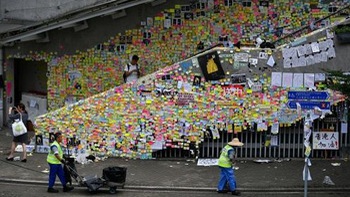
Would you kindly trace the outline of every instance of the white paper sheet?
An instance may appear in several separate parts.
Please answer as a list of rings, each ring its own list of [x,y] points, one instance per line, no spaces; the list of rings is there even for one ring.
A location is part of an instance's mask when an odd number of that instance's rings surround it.
[[[325,73],[315,73],[315,81],[325,81]]]
[[[271,137],[270,144],[271,142],[271,146],[278,146],[278,135],[272,135]]]
[[[273,67],[275,65],[275,61],[272,55],[271,55],[268,60],[267,64],[271,67]]]
[[[291,68],[292,66],[292,60],[289,58],[284,58],[283,61],[284,68]]]
[[[343,123],[342,121],[341,126],[341,133],[346,134],[348,133],[348,123]]]
[[[319,45],[317,42],[313,42],[312,44],[311,42],[311,48],[313,53],[317,53],[320,52]]]
[[[264,52],[260,52],[259,55],[259,59],[268,59],[268,54]]]
[[[271,75],[271,86],[279,86],[279,88],[282,84],[282,72],[272,72]]]
[[[279,123],[277,122],[278,123],[273,123],[271,127],[271,133],[274,134],[278,134],[279,130]],[[272,139],[271,140],[272,142]]]
[[[314,78],[314,73],[304,73],[304,87],[313,88],[314,88],[314,81],[315,83]]]
[[[293,73],[293,87],[298,88],[303,87],[304,82],[304,78],[303,73]]]
[[[283,73],[282,83],[282,87],[292,87],[293,85],[293,73]]]

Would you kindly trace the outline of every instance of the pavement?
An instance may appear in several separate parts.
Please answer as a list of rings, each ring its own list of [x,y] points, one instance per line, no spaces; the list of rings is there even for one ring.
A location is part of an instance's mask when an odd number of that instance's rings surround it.
[[[88,176],[95,175],[100,178],[104,167],[117,166],[127,167],[127,174],[125,188],[130,189],[150,189],[173,190],[215,191],[219,176],[219,170],[217,166],[198,166],[194,159],[153,159],[149,160],[114,158],[107,158],[106,160],[87,164],[76,164],[77,172],[82,176]],[[303,169],[305,164],[303,159],[292,159],[259,158],[262,159],[269,159],[274,162],[266,163],[257,163],[252,159],[240,159],[236,165],[239,169],[235,171],[239,191],[304,191],[304,182],[302,178]],[[46,185],[48,182],[48,175],[47,171],[49,167],[46,161],[46,154],[38,153],[32,153],[32,156],[28,156],[26,164],[19,161],[5,161],[10,149],[12,137],[9,129],[1,129],[0,134],[0,182],[10,182],[23,183],[42,184]],[[308,181],[308,189],[319,191],[350,191],[350,162],[346,159],[311,159],[311,164],[310,169],[312,181]],[[330,185],[322,183],[327,175],[335,185]],[[55,184],[59,185],[58,177]],[[16,156],[21,156],[21,153],[16,153]],[[73,181],[76,186],[77,182]]]

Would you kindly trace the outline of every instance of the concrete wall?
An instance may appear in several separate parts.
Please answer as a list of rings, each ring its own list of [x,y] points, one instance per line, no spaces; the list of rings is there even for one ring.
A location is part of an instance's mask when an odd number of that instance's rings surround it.
[[[2,18],[23,20],[34,21],[41,21],[45,20],[62,15],[68,12],[70,12],[98,3],[104,2],[107,0],[81,0],[77,1],[67,0],[52,1],[42,0],[15,0],[17,1],[9,0],[0,0],[0,13],[1,11],[0,17]]]
[[[5,89],[0,88],[0,98],[3,98],[1,99],[0,100],[0,128],[1,128],[3,124],[4,114],[4,104],[3,100],[4,96],[3,95],[3,90]],[[3,50],[0,46],[0,63],[4,62],[3,61]],[[2,77],[2,79],[4,79],[3,72],[3,70],[1,66],[0,68],[0,74]]]
[[[136,29],[140,27],[140,21],[146,21],[146,17],[153,17],[165,9],[173,8],[177,4],[188,4],[189,0],[179,0],[175,1],[166,1],[168,2],[154,7],[150,4],[145,4],[127,9],[126,10],[127,16],[118,19],[114,19],[110,16],[99,17],[88,20],[87,21],[89,28],[75,33],[73,28],[70,28],[58,30],[53,30],[48,32],[50,42],[46,43],[37,43],[34,41],[30,41],[17,44],[11,47],[6,47],[5,52],[7,54],[14,54],[18,53],[23,54],[27,54],[31,51],[36,51],[57,52],[59,56],[66,54],[74,54],[77,50],[84,51],[87,49],[92,48],[98,44],[108,41],[112,37],[119,33],[123,33],[127,30],[132,29]]]

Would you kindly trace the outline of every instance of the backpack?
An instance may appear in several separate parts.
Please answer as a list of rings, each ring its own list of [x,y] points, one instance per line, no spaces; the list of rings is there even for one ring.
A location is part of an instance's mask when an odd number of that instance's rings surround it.
[[[125,70],[123,74],[123,79],[125,83],[127,82],[127,78]],[[128,62],[127,66],[128,72],[130,69],[130,65]],[[137,65],[136,63],[136,69],[138,72],[139,73],[138,63]]]

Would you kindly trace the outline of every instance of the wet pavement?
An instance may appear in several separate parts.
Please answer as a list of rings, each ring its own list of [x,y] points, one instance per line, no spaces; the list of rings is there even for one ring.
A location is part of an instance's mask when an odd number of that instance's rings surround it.
[[[87,164],[76,164],[77,172],[82,176],[88,176],[95,175],[101,178],[103,169],[110,166],[118,166],[127,167],[127,175],[125,184],[125,188],[163,189],[194,190],[215,190],[219,176],[219,170],[217,166],[212,166],[206,167],[197,165],[197,161],[189,159],[155,159],[149,160],[114,158],[107,158],[107,159]],[[303,190],[304,184],[302,177],[304,163],[304,159],[286,159],[274,160],[274,158],[268,158],[273,162],[269,163],[257,163],[252,160],[241,160],[237,162],[236,176],[238,187],[241,191],[279,190],[284,191]],[[26,163],[18,161],[6,161],[6,157],[9,152],[12,139],[9,129],[0,131],[0,181],[11,182],[33,182],[39,184],[47,184],[48,178],[47,172],[49,167],[46,161],[46,154],[40,153],[33,153],[29,156]],[[310,169],[312,180],[307,183],[310,190],[350,190],[350,162],[345,159],[311,159],[312,165]],[[334,185],[322,183],[327,175],[334,184]],[[21,153],[16,153],[16,156],[21,156]]]

